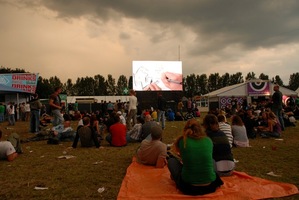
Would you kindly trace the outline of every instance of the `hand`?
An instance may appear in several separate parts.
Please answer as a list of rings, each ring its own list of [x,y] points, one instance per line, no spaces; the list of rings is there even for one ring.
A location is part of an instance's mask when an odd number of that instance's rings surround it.
[[[161,78],[161,79],[165,86],[169,88],[171,90],[182,90],[182,74],[175,73],[171,72],[164,72],[166,73],[162,73]]]
[[[145,91],[154,91],[161,90],[161,89],[156,83],[152,83],[142,89]]]

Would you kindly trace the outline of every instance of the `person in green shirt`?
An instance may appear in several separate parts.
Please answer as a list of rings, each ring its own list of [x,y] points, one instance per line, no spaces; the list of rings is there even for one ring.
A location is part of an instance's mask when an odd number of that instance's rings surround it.
[[[177,188],[187,195],[202,195],[215,192],[217,188],[221,186],[223,183],[219,176],[216,173],[214,168],[213,153],[213,144],[211,140],[202,129],[199,123],[196,119],[191,119],[187,121],[183,130],[183,135],[177,138],[173,146],[173,152],[177,155],[171,156],[168,160],[168,166],[171,176],[171,178],[175,181]]]

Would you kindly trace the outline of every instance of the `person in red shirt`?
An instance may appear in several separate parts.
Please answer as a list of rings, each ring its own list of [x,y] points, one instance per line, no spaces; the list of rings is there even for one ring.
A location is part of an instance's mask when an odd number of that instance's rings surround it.
[[[115,123],[114,124],[110,126],[109,130],[110,134],[106,136],[106,140],[110,143],[111,146],[122,147],[120,146],[125,146],[127,145],[126,136],[126,126],[120,122],[120,118],[119,115],[115,115],[114,118]]]

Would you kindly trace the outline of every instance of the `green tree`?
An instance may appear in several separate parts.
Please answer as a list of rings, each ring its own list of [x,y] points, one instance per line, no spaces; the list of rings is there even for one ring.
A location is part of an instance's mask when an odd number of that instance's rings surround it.
[[[127,76],[121,75],[118,79],[117,83],[116,92],[117,95],[123,95],[124,93],[124,89],[127,88],[128,88],[128,81],[126,77]]]
[[[268,75],[266,75],[263,73],[261,73],[259,77],[259,79],[264,80],[270,80]]]
[[[225,87],[230,85],[230,77],[229,73],[225,73],[225,74],[221,76],[220,81],[221,88]]]
[[[280,79],[279,75],[276,75],[274,79],[273,77],[271,82],[277,84],[281,86],[283,86],[283,82],[281,78]]]
[[[106,80],[107,92],[108,95],[115,96],[116,92],[116,85],[115,80],[110,73],[109,75],[108,73],[108,79]]]
[[[250,72],[246,75],[245,79],[246,81],[256,79],[255,74],[254,72]]]
[[[94,96],[95,92],[95,82],[93,78],[91,77],[87,77],[83,78],[78,78],[76,84],[76,92],[78,96]]]
[[[184,82],[185,94],[188,97],[193,97],[196,93],[196,78],[195,74],[191,74],[187,76]]]
[[[74,84],[73,84],[71,79],[68,79],[66,83],[63,84],[63,89],[64,93],[65,93],[69,96],[73,96],[75,95],[73,87],[74,87]]]
[[[292,73],[294,74],[290,75],[289,82],[289,89],[294,90],[294,91],[298,89],[299,85],[299,74],[298,72],[296,73]]]
[[[43,79],[40,75],[37,82],[37,84],[36,93],[38,94],[40,99],[48,99],[51,94],[53,93],[53,89],[48,79]]]
[[[208,92],[208,79],[206,74],[203,74],[199,76],[197,75],[196,77],[196,81],[199,88],[198,94],[200,95],[207,94]]]
[[[133,89],[133,77],[131,76],[130,75],[128,83],[128,87],[129,89]]]
[[[219,73],[213,73],[215,74],[210,74],[208,80],[208,91],[210,92],[220,89],[221,87],[220,81],[220,77]]]
[[[230,85],[232,85],[242,83],[244,82],[243,77],[241,72],[237,72],[237,73],[230,76]]]
[[[97,75],[94,77],[95,81],[95,95],[99,95],[103,96],[107,95],[107,86],[106,88],[105,78],[101,75]]]
[[[53,93],[56,87],[62,87],[63,85],[60,80],[57,76],[53,76],[55,77],[50,77],[49,80],[49,82],[52,88],[52,92],[50,93]],[[63,93],[65,92],[64,90]]]

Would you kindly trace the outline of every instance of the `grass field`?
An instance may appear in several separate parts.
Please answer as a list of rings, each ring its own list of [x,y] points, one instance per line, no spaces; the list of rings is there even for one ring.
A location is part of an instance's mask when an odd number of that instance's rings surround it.
[[[70,142],[64,142],[58,145],[48,145],[45,140],[36,142],[30,142],[22,144],[24,152],[14,162],[0,161],[0,199],[68,199],[116,199],[125,173],[139,144],[135,143],[122,148],[110,147],[106,141],[102,142],[103,149],[87,148],[68,149],[73,144]],[[271,139],[266,139],[258,138],[250,140],[251,148],[233,148],[234,158],[239,161],[236,165],[236,170],[248,173],[250,175],[259,177],[275,181],[291,183],[299,187],[299,125],[297,122],[297,127],[289,127],[283,132],[282,141]],[[12,132],[18,133],[22,139],[33,136],[32,134],[28,133],[29,127],[29,122],[16,122],[15,126],[7,128],[6,124],[1,123],[1,128],[4,133],[4,140]],[[185,122],[167,122],[162,141],[168,144],[172,143],[177,136],[180,135]],[[71,155],[75,157],[69,159],[58,159],[58,156]],[[285,197],[281,199],[299,199],[299,195]],[[35,190],[36,185],[49,188],[45,190]],[[281,177],[274,177],[266,174],[272,171]],[[105,189],[102,193],[98,193],[98,189],[104,187]],[[77,122],[72,122],[72,126],[76,128]]]

